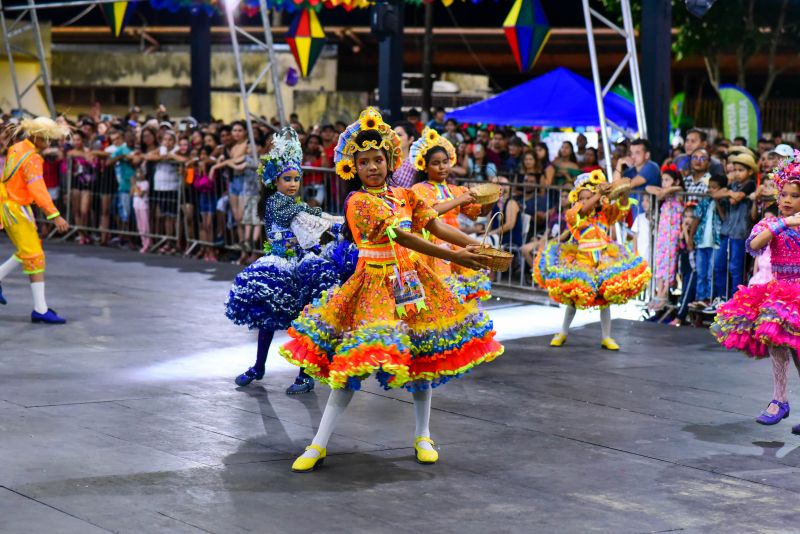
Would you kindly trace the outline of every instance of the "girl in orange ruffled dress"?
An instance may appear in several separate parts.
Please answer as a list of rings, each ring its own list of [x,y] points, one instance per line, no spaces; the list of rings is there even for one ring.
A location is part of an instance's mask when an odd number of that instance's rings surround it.
[[[412,188],[421,198],[439,214],[439,219],[455,228],[459,228],[458,215],[463,214],[474,220],[482,211],[481,205],[475,203],[475,196],[468,188],[447,183],[451,167],[456,163],[457,157],[455,149],[451,143],[432,129],[426,128],[419,139],[412,144],[409,155],[418,173],[418,181]],[[429,267],[449,285],[463,302],[474,299],[485,300],[490,299],[491,282],[486,271],[469,269],[452,262],[426,255],[425,259]],[[453,248],[450,244],[423,230],[422,236],[438,246]],[[490,211],[492,206],[488,205],[486,211]]]
[[[359,250],[359,258],[355,274],[338,290],[330,291],[302,312],[288,332],[292,338],[280,351],[285,358],[332,388],[318,431],[311,444],[292,466],[295,472],[308,472],[321,464],[326,455],[326,445],[337,421],[363,380],[373,373],[385,389],[404,388],[412,392],[416,419],[415,454],[419,463],[434,463],[439,459],[429,432],[431,389],[465,373],[479,364],[493,360],[503,352],[503,348],[495,339],[492,323],[474,301],[463,304],[426,264],[421,254],[437,257],[474,269],[482,268],[474,248],[478,242],[439,220],[438,215],[412,190],[387,187],[387,174],[398,167],[402,158],[399,139],[374,108],[369,108],[341,136],[335,152],[337,174],[346,181],[350,193],[346,201],[346,223]],[[437,246],[415,235],[423,229],[461,248],[455,250]]]
[[[600,307],[602,337],[601,347],[608,350],[619,351],[619,347],[611,335],[611,319],[609,305],[614,304],[623,304],[640,293],[651,279],[651,272],[646,261],[614,242],[610,236],[613,225],[625,219],[631,204],[627,196],[610,202],[607,196],[611,188],[600,169],[578,176],[568,198],[574,205],[565,213],[569,232],[569,241],[565,243],[552,242],[541,250],[534,266],[534,277],[538,284],[547,290],[551,299],[567,306],[561,332],[552,337],[550,346],[561,347],[566,341],[569,327],[578,309]]]

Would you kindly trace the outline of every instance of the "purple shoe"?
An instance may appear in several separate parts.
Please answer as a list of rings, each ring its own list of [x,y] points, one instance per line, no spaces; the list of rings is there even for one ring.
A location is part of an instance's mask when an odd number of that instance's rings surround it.
[[[757,417],[756,422],[763,425],[773,425],[788,417],[790,413],[790,407],[788,402],[780,402],[776,400],[772,400],[768,406],[774,404],[778,406],[778,410],[776,414],[770,414],[765,410]],[[798,432],[795,433],[800,433],[800,425],[798,425]],[[793,428],[793,433],[795,429]]]
[[[34,323],[59,324],[65,324],[66,320],[57,315],[57,313],[53,309],[49,309],[46,313],[42,314],[38,313],[34,310],[31,314],[31,321]]]
[[[796,425],[795,424],[792,428],[792,433],[798,435],[800,435],[800,424]]]

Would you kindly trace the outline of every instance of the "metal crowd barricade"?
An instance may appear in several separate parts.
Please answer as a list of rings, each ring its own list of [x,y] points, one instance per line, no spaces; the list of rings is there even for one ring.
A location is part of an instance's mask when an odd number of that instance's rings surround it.
[[[72,228],[63,238],[97,236],[102,240],[110,236],[125,237],[148,245],[148,250],[154,251],[168,242],[190,254],[200,247],[239,250],[236,225],[227,202],[228,184],[220,178],[213,191],[198,191],[183,166],[178,167],[178,189],[173,191],[154,191],[152,169],[147,181],[150,187],[145,218],[150,228],[140,229],[131,204],[127,223],[120,215],[120,201],[125,200],[118,188],[112,165],[105,165],[103,160],[88,170],[77,165],[72,158],[66,158],[61,167],[60,195],[55,199]],[[521,183],[511,178],[509,185],[511,197],[520,203],[521,215],[514,224],[522,224],[521,232],[511,232],[492,243],[512,252],[515,256],[511,269],[505,273],[496,273],[494,283],[495,287],[543,295],[532,279],[532,263],[538,251],[551,240],[563,238],[565,230],[564,214],[569,207],[567,186],[546,186],[534,183]],[[332,168],[303,167],[306,180],[300,190],[304,200],[319,205],[324,211],[336,215],[344,214],[345,187]],[[640,301],[649,301],[656,293],[656,274],[658,239],[674,229],[662,228],[660,205],[656,198],[645,193],[637,193],[632,196],[640,203],[649,200],[649,227],[647,260],[654,273],[649,289],[638,297]],[[627,224],[618,225],[614,238],[633,249],[636,238]],[[730,292],[730,261],[725,264],[725,294]],[[684,204],[700,200],[704,195],[682,193]],[[173,214],[175,224],[169,233],[164,231],[166,219]],[[47,221],[40,219],[43,231],[51,236],[57,235],[47,227]],[[745,260],[742,279],[746,283],[750,262]],[[712,256],[711,271],[711,288],[719,271],[714,269]],[[458,184],[468,185],[480,182],[468,179],[457,179]],[[482,235],[482,228],[472,228],[474,236]],[[730,257],[730,250],[712,253]],[[259,252],[260,246],[254,244],[254,252]],[[692,264],[691,273],[695,273],[696,265]],[[469,233],[471,228],[465,225],[464,230]]]
[[[147,228],[139,228],[133,205],[133,195],[120,189],[114,167],[103,158],[99,158],[87,166],[86,160],[68,156],[63,161],[61,172],[61,203],[65,206],[64,215],[70,225],[70,231],[60,238],[64,240],[75,238],[85,243],[93,242],[97,238],[103,244],[110,243],[113,236],[118,238],[122,236],[138,240],[149,250],[155,250],[168,242],[177,243],[181,237],[178,213],[183,197],[182,187],[171,191],[155,191],[152,177],[148,178],[147,205],[143,210]],[[175,164],[180,184],[183,174],[182,166]],[[160,230],[175,226],[169,233]]]

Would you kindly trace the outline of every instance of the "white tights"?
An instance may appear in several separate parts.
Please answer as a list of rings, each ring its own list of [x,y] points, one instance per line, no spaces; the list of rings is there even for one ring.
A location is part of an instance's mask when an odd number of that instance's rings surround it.
[[[602,338],[610,338],[611,334],[611,320],[610,307],[604,307],[600,309],[600,311]],[[577,311],[575,307],[569,306],[566,309],[562,325],[561,334],[567,336],[571,324]]]
[[[332,389],[317,432],[311,443],[325,449],[339,418],[345,411],[353,396],[353,390],[347,389]],[[432,387],[424,390],[416,391],[412,394],[414,402],[415,418],[416,422],[415,431],[415,436],[430,437],[429,423],[431,407]],[[315,458],[319,456],[319,452],[315,449],[309,449],[303,453],[302,457]],[[423,449],[434,450],[428,442],[420,442],[419,447]]]

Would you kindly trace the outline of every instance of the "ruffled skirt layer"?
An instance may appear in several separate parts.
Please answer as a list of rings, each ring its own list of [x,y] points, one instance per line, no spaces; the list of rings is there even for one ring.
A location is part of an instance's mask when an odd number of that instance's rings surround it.
[[[740,286],[732,299],[719,308],[711,330],[719,342],[728,349],[743,351],[751,357],[760,358],[767,357],[769,346],[786,347],[800,351],[800,282],[780,280],[775,280],[768,283],[746,287]]]
[[[364,265],[340,288],[326,293],[321,299],[306,307],[289,330],[292,340],[280,348],[280,352],[289,362],[304,368],[306,372],[333,388],[359,389],[361,381],[373,373],[384,388],[404,388],[410,391],[438,386],[469,371],[476,366],[493,360],[503,352],[503,347],[495,340],[492,322],[473,302],[462,304],[447,285],[421,261],[415,260],[411,266],[417,273],[425,292],[425,307],[421,309],[396,308],[390,276],[392,269]]]
[[[225,314],[234,324],[245,325],[252,329],[264,329],[281,330],[288,329],[305,305],[320,297],[324,291],[341,284],[353,273],[357,259],[357,248],[344,240],[328,244],[317,252],[307,252],[301,257],[283,257],[275,255],[265,255],[239,273],[233,283],[225,307]]]
[[[623,304],[635,297],[646,287],[651,277],[651,271],[646,261],[613,242],[595,255],[578,250],[578,246],[573,243],[560,243],[553,241],[541,249],[534,263],[534,279],[543,288],[547,290],[551,299],[559,303],[582,309],[607,306],[613,304]]]

